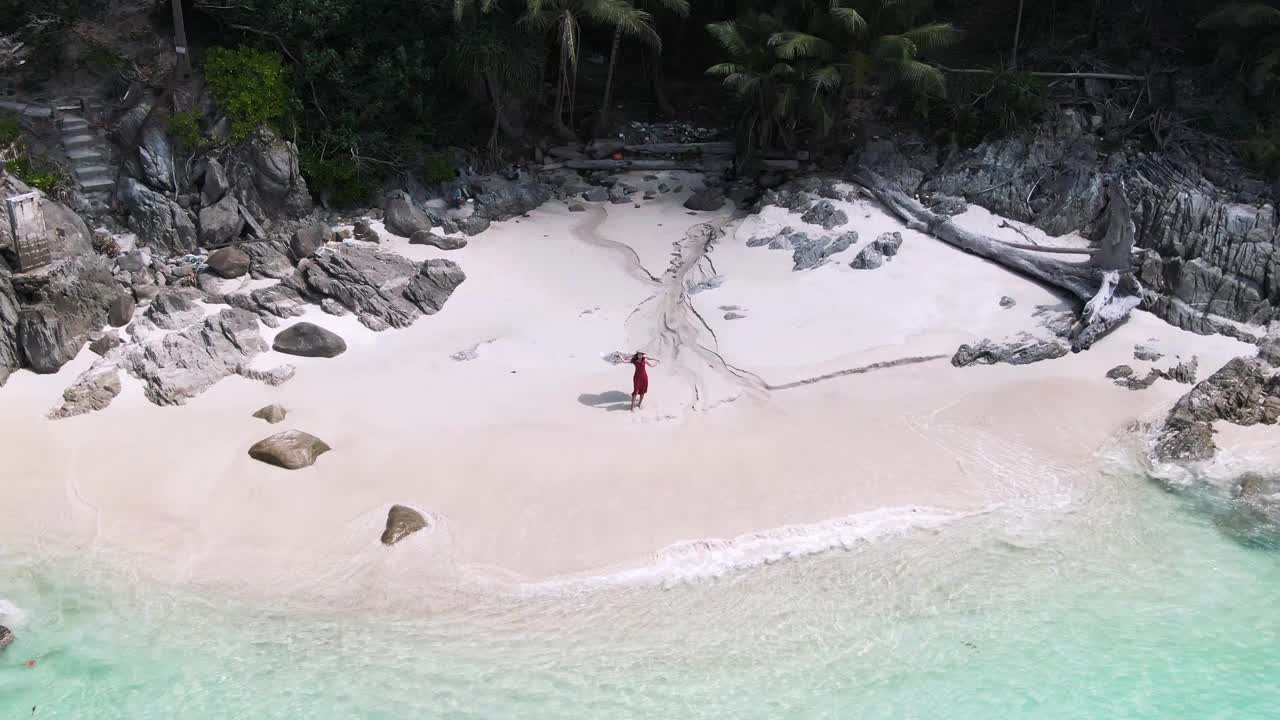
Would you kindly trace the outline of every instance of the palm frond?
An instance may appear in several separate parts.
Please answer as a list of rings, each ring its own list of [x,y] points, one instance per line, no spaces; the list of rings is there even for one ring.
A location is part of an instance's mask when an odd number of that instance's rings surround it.
[[[749,46],[739,29],[737,22],[733,21],[721,21],[721,22],[706,24],[706,29],[723,49],[732,57],[741,58],[750,54]]]
[[[912,60],[886,62],[881,64],[881,68],[890,79],[915,94],[925,96],[946,97],[946,87],[945,76],[936,68],[926,63]]]
[[[859,35],[867,30],[867,21],[858,11],[852,8],[838,6],[833,4],[833,6],[830,10],[830,14],[837,22],[842,27],[851,34]]]
[[[772,47],[778,58],[785,60],[793,60],[803,58],[819,58],[831,56],[834,52],[834,48],[830,42],[818,36],[799,32],[789,31],[775,34],[769,39],[769,46]]]
[[[809,85],[813,91],[815,96],[820,93],[833,91],[841,86],[843,80],[842,75],[838,68],[834,65],[828,65],[819,68],[809,73],[807,79]]]
[[[726,76],[738,73],[744,72],[745,68],[741,65],[736,63],[722,63],[709,67],[705,72],[710,75],[717,76]]]
[[[924,52],[947,47],[956,43],[961,38],[961,31],[955,26],[949,23],[931,23],[906,31],[902,35],[915,45],[919,51]]]

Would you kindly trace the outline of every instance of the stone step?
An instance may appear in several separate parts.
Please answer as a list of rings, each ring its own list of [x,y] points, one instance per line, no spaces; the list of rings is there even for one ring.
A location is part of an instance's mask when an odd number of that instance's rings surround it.
[[[63,140],[63,144],[66,148],[70,149],[74,147],[81,147],[90,145],[94,143],[95,139],[93,135],[86,133],[70,136],[64,136]]]
[[[75,170],[77,177],[83,179],[97,175],[109,175],[109,168],[105,165],[93,165],[78,167]]]
[[[87,120],[77,118],[75,119],[65,119],[59,124],[64,134],[77,134],[80,132],[87,132],[89,124]]]
[[[74,162],[89,160],[95,162],[103,160],[103,154],[95,148],[86,146],[78,149],[68,151],[68,157]]]
[[[90,179],[80,179],[79,183],[82,189],[86,191],[102,190],[103,191],[109,190],[115,183],[114,179],[106,176],[98,176]]]

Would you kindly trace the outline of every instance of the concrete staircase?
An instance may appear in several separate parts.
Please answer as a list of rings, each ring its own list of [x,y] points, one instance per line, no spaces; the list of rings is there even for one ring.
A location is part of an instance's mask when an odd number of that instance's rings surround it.
[[[96,117],[100,109],[91,104],[79,102],[58,102],[53,105],[65,152],[70,161],[74,176],[84,195],[105,200],[115,186],[115,178],[109,166],[110,151],[106,141],[89,120]]]

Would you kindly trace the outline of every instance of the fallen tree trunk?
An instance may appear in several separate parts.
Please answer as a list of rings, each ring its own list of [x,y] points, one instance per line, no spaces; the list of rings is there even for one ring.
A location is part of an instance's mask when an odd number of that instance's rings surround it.
[[[1148,77],[1139,75],[1108,73],[1082,72],[1039,72],[1033,71],[1023,73],[1037,77],[1075,79],[1090,79],[1124,81],[1147,81]],[[996,71],[984,69],[952,68],[937,66],[940,71],[956,74],[994,75],[1000,74]]]
[[[563,167],[576,170],[641,171],[679,170],[698,172],[710,169],[723,169],[731,166],[732,162],[729,158],[716,156],[700,160],[675,160],[671,159],[631,160],[594,159],[590,160],[567,160],[562,163]],[[774,170],[797,171],[801,161],[793,159],[765,159],[759,161],[763,168]]]
[[[701,143],[658,143],[631,145],[627,145],[622,148],[627,154],[681,155],[688,154],[711,155],[732,155],[736,153],[736,144],[732,142],[705,142]]]
[[[1118,179],[1109,186],[1108,222],[1107,239],[1091,259],[1084,262],[1071,262],[1024,246],[1011,244],[967,230],[952,222],[951,217],[933,212],[889,181],[867,170],[861,170],[853,180],[869,192],[888,210],[909,227],[1020,273],[1064,290],[1086,302],[1083,313],[1072,334],[1072,349],[1077,352],[1088,348],[1097,340],[1125,321],[1140,303],[1141,289],[1132,269],[1132,251],[1135,231],[1127,201]]]

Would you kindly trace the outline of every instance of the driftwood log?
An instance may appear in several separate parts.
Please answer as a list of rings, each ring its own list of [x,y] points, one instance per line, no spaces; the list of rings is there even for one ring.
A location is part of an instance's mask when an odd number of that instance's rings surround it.
[[[933,212],[889,181],[864,169],[853,179],[909,227],[1022,274],[1066,291],[1086,302],[1083,312],[1072,333],[1072,349],[1076,352],[1087,349],[1100,338],[1124,322],[1141,301],[1141,287],[1135,275],[1132,258],[1135,230],[1128,202],[1118,179],[1108,186],[1107,229],[1099,248],[1093,249],[1088,260],[1073,262],[1053,255],[1062,252],[1054,249],[1009,243],[967,230],[954,223],[951,217]]]

